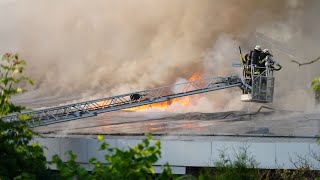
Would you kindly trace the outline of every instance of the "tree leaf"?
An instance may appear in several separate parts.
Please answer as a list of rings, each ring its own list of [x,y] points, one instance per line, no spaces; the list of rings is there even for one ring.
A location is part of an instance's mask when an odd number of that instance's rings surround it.
[[[103,135],[99,135],[97,136],[98,142],[100,142],[104,140],[104,136]]]

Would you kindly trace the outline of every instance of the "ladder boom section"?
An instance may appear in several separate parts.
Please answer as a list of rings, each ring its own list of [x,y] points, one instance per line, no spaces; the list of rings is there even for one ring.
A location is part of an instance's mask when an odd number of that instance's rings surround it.
[[[217,90],[243,86],[241,79],[237,76],[231,76],[227,77],[221,77],[204,79],[178,84],[142,91],[93,100],[82,102],[66,105],[21,113],[20,115],[27,115],[31,118],[26,122],[32,127],[51,124],[78,119],[96,116],[97,114],[130,108],[135,107],[167,101],[171,99],[203,93]],[[5,121],[13,121],[18,120],[19,115],[15,114],[16,115],[11,115],[1,118]]]

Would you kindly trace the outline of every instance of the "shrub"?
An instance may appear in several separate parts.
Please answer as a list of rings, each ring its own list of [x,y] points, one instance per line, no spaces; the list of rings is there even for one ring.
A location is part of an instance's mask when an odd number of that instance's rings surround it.
[[[43,154],[43,149],[37,144],[32,144],[32,137],[36,134],[28,128],[26,121],[29,118],[25,116],[19,116],[21,121],[8,122],[4,122],[1,118],[0,123],[0,179],[34,179],[36,174],[43,172],[46,168],[46,160]],[[18,113],[25,108],[23,107],[14,105],[10,100],[10,96],[17,94],[22,93],[26,90],[18,86],[26,82],[33,84],[31,80],[22,74],[26,63],[22,60],[20,60],[18,54],[12,55],[14,54],[7,53],[1,57],[0,68],[0,80],[1,78],[0,86],[1,90],[0,99],[0,118],[9,114],[10,113]]]
[[[241,147],[238,152],[234,152],[234,160],[224,152],[222,150],[219,156],[220,156],[220,160],[216,161],[214,164],[216,168],[215,169],[215,178],[213,179],[222,180],[231,180],[235,179],[240,180],[252,180],[257,179],[258,175],[258,171],[257,168],[258,164],[254,158],[250,155],[248,151],[248,147]]]

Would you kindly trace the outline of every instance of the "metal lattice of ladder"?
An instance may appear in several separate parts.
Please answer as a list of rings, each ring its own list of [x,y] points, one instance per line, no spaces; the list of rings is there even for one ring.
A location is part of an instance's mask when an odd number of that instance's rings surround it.
[[[218,90],[223,89],[237,87],[243,87],[242,79],[237,76],[230,76],[228,77],[221,77],[204,79],[178,84],[142,91],[126,94],[93,100],[66,105],[44,109],[20,113],[23,115],[29,115],[30,119],[27,121],[30,127],[40,126],[84,118],[96,116],[97,114],[102,113],[119,110],[167,101],[171,99]],[[3,121],[13,121],[18,120],[18,114],[14,114],[2,118]]]

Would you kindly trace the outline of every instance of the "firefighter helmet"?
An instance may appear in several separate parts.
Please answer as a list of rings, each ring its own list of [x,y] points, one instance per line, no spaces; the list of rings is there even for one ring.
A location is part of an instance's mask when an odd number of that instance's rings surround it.
[[[260,45],[256,45],[254,49],[260,51],[262,51],[262,47]]]
[[[266,53],[270,53],[269,50],[270,49],[264,49],[263,52]]]

